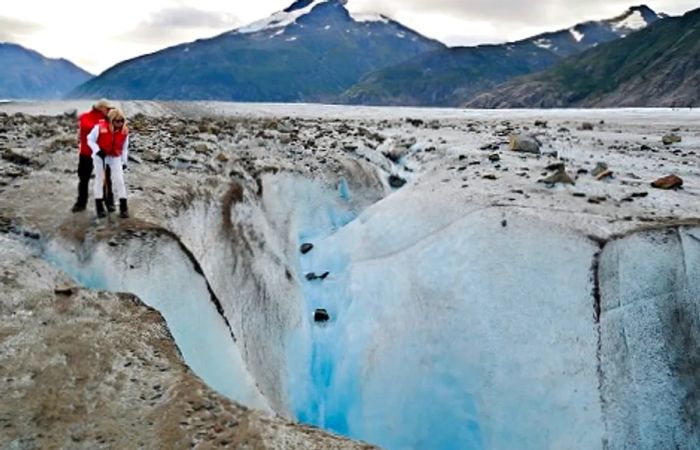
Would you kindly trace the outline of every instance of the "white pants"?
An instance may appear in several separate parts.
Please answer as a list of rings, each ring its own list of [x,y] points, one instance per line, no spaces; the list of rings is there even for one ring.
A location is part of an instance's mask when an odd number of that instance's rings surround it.
[[[110,168],[113,191],[115,193],[115,197],[119,199],[127,199],[127,194],[122,167],[122,162],[120,157],[106,157],[104,162],[102,158],[95,156],[93,160],[96,178],[95,177],[94,190],[94,196],[96,200],[103,200],[103,186],[105,182],[105,169],[104,165],[108,165]]]

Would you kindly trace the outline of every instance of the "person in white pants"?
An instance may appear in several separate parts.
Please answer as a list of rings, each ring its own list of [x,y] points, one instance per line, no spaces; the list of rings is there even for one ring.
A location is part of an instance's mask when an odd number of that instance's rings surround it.
[[[103,195],[103,188],[106,166],[110,167],[113,189],[119,200],[120,217],[125,218],[129,217],[127,201],[127,193],[123,174],[126,169],[128,160],[129,132],[123,112],[115,108],[110,111],[106,121],[101,121],[92,130],[87,138],[88,145],[92,151],[96,177],[94,188],[97,217],[106,217]]]

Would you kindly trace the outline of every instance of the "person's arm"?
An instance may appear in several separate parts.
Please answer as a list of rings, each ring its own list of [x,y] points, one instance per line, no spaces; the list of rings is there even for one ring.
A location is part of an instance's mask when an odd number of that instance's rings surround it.
[[[122,166],[125,168],[127,166],[128,162],[128,154],[129,140],[129,136],[127,135],[123,145],[121,157]]]
[[[99,137],[99,130],[100,126],[96,125],[88,135],[87,138],[87,143],[92,151],[92,157],[99,156],[100,151],[101,151],[97,142]]]

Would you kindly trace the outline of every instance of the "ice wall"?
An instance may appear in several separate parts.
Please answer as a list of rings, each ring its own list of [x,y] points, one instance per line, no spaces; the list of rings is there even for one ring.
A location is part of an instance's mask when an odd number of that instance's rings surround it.
[[[260,393],[246,366],[226,324],[214,305],[205,280],[197,271],[178,243],[169,236],[144,232],[141,236],[110,243],[103,241],[88,248],[76,248],[70,243],[60,240],[50,241],[45,252],[47,258],[86,287],[116,292],[132,292],[162,314],[185,360],[195,373],[214,389],[244,405],[263,410],[271,411],[266,399]]]
[[[700,449],[700,228],[682,227],[662,230],[641,232],[612,242],[606,246],[601,256],[600,269],[601,304],[602,308],[601,329],[602,400],[606,423],[608,449]]]
[[[258,385],[277,413],[290,417],[294,416],[289,398],[301,392],[306,378],[305,370],[311,349],[308,344],[311,331],[307,318],[298,263],[299,241],[307,230],[323,229],[330,233],[346,224],[361,211],[384,195],[384,187],[371,166],[348,160],[345,167],[336,176],[319,181],[292,174],[262,175],[256,184],[244,179],[234,179],[228,192],[217,198],[207,199],[204,195],[170,221],[169,226],[193,253],[199,262],[213,290],[221,300],[226,315],[237,337],[243,358]]]
[[[599,400],[596,355],[597,342],[591,264],[598,245],[578,233],[550,227],[531,215],[489,209],[461,212],[436,198],[395,195],[371,207],[345,228],[315,242],[316,248],[301,259],[302,271],[331,274],[325,281],[309,281],[304,289],[309,319],[314,308],[327,308],[333,320],[325,327],[312,326],[309,394],[294,400],[300,419],[392,449],[569,448],[599,448],[603,437],[602,414]]]

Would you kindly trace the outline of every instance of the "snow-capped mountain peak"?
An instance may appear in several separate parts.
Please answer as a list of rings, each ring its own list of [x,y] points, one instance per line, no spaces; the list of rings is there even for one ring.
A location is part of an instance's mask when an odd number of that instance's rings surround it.
[[[630,7],[622,14],[611,19],[584,22],[567,29],[538,35],[524,41],[530,42],[540,48],[550,50],[561,56],[569,56],[578,52],[616,39],[623,38],[634,32],[642,29],[665,16],[656,13],[645,5]]]
[[[297,0],[294,4],[282,11],[277,12],[266,18],[254,22],[248,25],[239,28],[233,31],[244,34],[247,33],[256,33],[262,31],[273,29],[283,28],[296,22],[298,18],[307,14],[316,6],[320,3],[326,2],[323,0]]]
[[[630,33],[644,28],[659,19],[663,17],[652,10],[652,9],[645,5],[640,5],[638,6],[630,7],[626,12],[619,16],[607,21],[614,30],[623,33]]]
[[[233,32],[241,34],[255,33],[272,30],[278,30],[294,24],[303,17],[308,15],[318,7],[325,5],[335,5],[341,8],[342,13],[346,15],[349,19],[359,23],[381,22],[386,24],[391,21],[388,17],[375,13],[361,13],[349,11],[346,7],[348,0],[296,0],[293,4],[281,11],[274,13],[270,16],[234,30]]]

